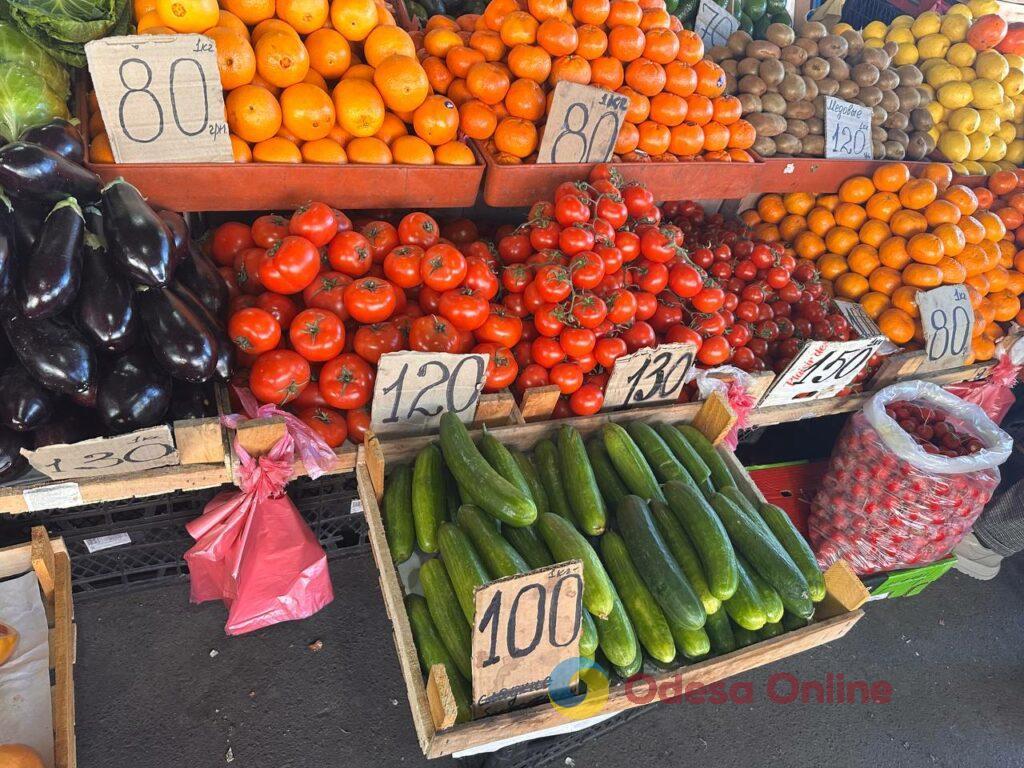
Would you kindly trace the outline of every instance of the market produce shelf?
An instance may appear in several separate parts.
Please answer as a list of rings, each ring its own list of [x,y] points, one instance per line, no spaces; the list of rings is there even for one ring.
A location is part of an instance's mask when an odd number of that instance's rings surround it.
[[[838,190],[843,181],[855,175],[871,176],[876,168],[892,161],[876,160],[850,160],[792,157],[775,157],[766,159],[757,166],[756,188],[747,193],[783,193],[790,192],[831,193]],[[922,169],[931,163],[926,162],[900,161],[909,169],[912,176],[917,176]]]

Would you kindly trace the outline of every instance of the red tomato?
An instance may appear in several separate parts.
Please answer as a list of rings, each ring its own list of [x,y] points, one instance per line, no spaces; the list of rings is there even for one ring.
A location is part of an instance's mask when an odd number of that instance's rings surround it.
[[[500,283],[493,267],[485,260],[478,257],[466,257],[467,271],[464,281],[465,286],[472,289],[479,295],[489,302],[496,296],[500,288]]]
[[[210,240],[211,255],[218,266],[232,266],[235,256],[244,249],[251,248],[255,246],[250,227],[240,222],[227,222],[217,227]]]
[[[252,225],[251,230],[252,239],[257,246],[265,249],[273,246],[289,234],[289,221],[280,215],[269,214],[258,217]]]
[[[419,288],[417,299],[418,305],[423,312],[428,314],[437,313],[441,294],[440,292],[436,291],[429,286],[424,285]]]
[[[339,272],[327,271],[319,274],[307,288],[303,290],[303,298],[307,307],[320,308],[333,312],[343,321],[348,320],[349,316],[344,304],[344,289],[352,282],[352,278]]]
[[[343,231],[335,235],[328,245],[327,257],[332,269],[352,277],[360,277],[368,273],[372,265],[371,245],[366,237],[356,231]]]
[[[523,367],[516,381],[515,388],[521,392],[526,390],[545,386],[549,384],[549,378],[547,369],[540,365],[535,363],[531,363]]]
[[[662,263],[671,261],[677,255],[677,248],[672,231],[667,227],[656,228],[648,226],[641,235],[641,252],[645,258],[655,262]]]
[[[265,292],[255,298],[256,306],[270,313],[282,328],[288,327],[299,310],[299,304],[288,296],[271,292]]]
[[[463,282],[467,273],[467,263],[465,258],[457,249],[450,245],[441,243],[430,247],[425,253],[420,263],[421,278],[426,285],[437,291],[442,292],[456,288]]]
[[[424,249],[417,245],[401,245],[390,252],[385,258],[383,264],[384,275],[394,284],[401,288],[413,288],[421,284],[422,280],[420,273],[420,263],[424,253]]]
[[[592,383],[587,383],[579,387],[569,398],[569,407],[573,414],[583,416],[593,415],[599,412],[603,406],[604,398],[603,388]]]
[[[624,331],[621,337],[626,344],[629,354],[643,348],[655,346],[657,342],[655,331],[648,323],[641,321],[636,321],[631,327]]]
[[[289,222],[289,234],[306,237],[315,247],[319,248],[327,245],[338,231],[338,224],[332,209],[324,203],[312,202],[304,205],[295,210]]]
[[[650,214],[650,209],[655,207],[653,194],[642,184],[635,182],[631,182],[623,187],[621,191],[629,215],[634,218],[640,218]]]
[[[537,294],[543,302],[552,303],[561,302],[569,296],[572,290],[572,283],[567,269],[561,266],[555,265],[547,265],[538,269],[532,284]]]
[[[591,210],[589,204],[581,197],[575,194],[565,194],[560,197],[556,194],[556,200],[554,210],[554,215],[558,223],[563,227],[568,227],[576,223],[584,223],[589,221],[591,217]]]
[[[555,337],[559,335],[564,327],[562,319],[564,316],[563,311],[558,304],[546,303],[534,312],[534,326],[538,334],[549,337]]]
[[[260,280],[260,266],[266,258],[267,251],[262,248],[247,248],[237,254],[234,261],[235,284],[241,292],[254,295],[262,292],[264,287]]]
[[[418,351],[437,352],[457,352],[461,341],[458,331],[452,323],[444,317],[434,314],[430,314],[414,319],[410,327],[409,338],[410,349]]]
[[[479,236],[479,231],[476,224],[470,219],[466,218],[461,218],[449,222],[442,227],[442,236],[457,244],[466,244],[478,240]]]
[[[705,339],[697,354],[697,359],[702,365],[709,366],[714,366],[723,364],[730,358],[732,351],[728,341],[722,336],[713,336]]]
[[[495,392],[511,386],[515,381],[518,375],[519,367],[513,354],[508,348],[491,343],[483,343],[471,349],[472,353],[482,353],[488,355],[488,364],[486,381],[484,387],[484,392]]]
[[[310,241],[300,237],[288,236],[270,248],[259,267],[260,282],[269,290],[288,295],[300,292],[313,282],[320,269],[320,254]]]
[[[688,263],[677,263],[670,269],[668,285],[675,294],[681,298],[691,298],[697,295],[703,287],[703,279],[696,267]]]
[[[321,436],[330,448],[337,448],[344,443],[348,432],[345,413],[329,408],[313,406],[298,411],[297,416],[315,432]]]
[[[313,308],[304,310],[294,317],[289,329],[289,338],[292,347],[310,362],[321,362],[329,360],[342,352],[345,340],[345,328],[337,316],[324,309]]]
[[[540,220],[532,224],[529,235],[531,246],[536,250],[552,249],[557,248],[562,227],[557,221],[549,220]]]
[[[573,304],[572,309],[572,315],[582,327],[594,329],[604,321],[608,313],[606,304],[602,299],[592,294],[579,294]]]
[[[605,368],[609,368],[613,366],[616,359],[628,353],[628,349],[626,341],[621,338],[616,338],[606,337],[597,341],[593,349],[593,353],[598,363]]]
[[[552,383],[558,386],[563,395],[570,395],[576,391],[582,386],[583,380],[583,371],[579,365],[575,363],[558,363],[551,368],[549,372],[549,378]]]
[[[651,318],[657,310],[658,306],[657,298],[654,294],[644,291],[639,291],[634,294],[637,301],[637,308],[634,319],[640,321],[645,321]]]
[[[256,307],[242,309],[230,317],[228,325],[228,335],[236,346],[241,350],[249,354],[260,354],[274,349],[278,346],[281,336],[281,327],[277,320],[267,311]]]
[[[472,243],[461,245],[460,249],[466,258],[478,258],[488,263],[492,268],[497,269],[500,265],[497,249],[492,242],[488,241],[477,240]]]
[[[551,368],[564,360],[566,355],[560,344],[556,339],[545,337],[539,337],[531,342],[531,356],[533,361],[548,369]]]
[[[517,317],[525,317],[530,313],[526,307],[523,298],[524,294],[510,293],[504,296],[502,300],[502,306],[508,309],[510,313]]]
[[[483,324],[473,332],[478,342],[490,342],[512,349],[523,336],[523,321],[503,305],[491,304],[488,315]]]
[[[600,256],[595,251],[582,251],[573,256],[568,268],[570,273],[573,287],[584,290],[588,290],[598,287],[605,275],[605,265]]]
[[[638,302],[635,294],[625,290],[620,290],[607,297],[608,311],[607,319],[612,323],[617,325],[629,323],[635,317],[638,307]]]
[[[361,233],[369,240],[373,261],[378,263],[383,261],[387,254],[400,244],[398,232],[394,226],[387,222],[378,220],[369,222],[361,228]]]
[[[386,320],[394,313],[397,306],[396,290],[392,284],[386,280],[373,277],[365,277],[354,281],[344,289],[344,303],[350,317],[357,322],[371,324]]]
[[[375,376],[373,369],[365,360],[353,353],[343,353],[323,364],[319,379],[319,386],[322,396],[330,406],[344,410],[361,407],[369,402],[372,396]]]
[[[260,355],[253,365],[250,373],[249,384],[252,393],[259,401],[281,406],[295,399],[309,382],[310,376],[310,365],[300,354],[290,350],[273,350]]]
[[[348,431],[348,439],[358,446],[364,442],[365,435],[369,429],[371,421],[368,409],[364,408],[357,408],[346,411],[346,424]]]
[[[458,330],[471,331],[478,329],[486,320],[490,309],[487,299],[470,288],[464,287],[446,291],[441,294],[438,308],[441,315],[450,321]]]
[[[721,288],[714,287],[704,287],[695,295],[690,299],[693,306],[697,311],[705,313],[711,313],[715,312],[722,307],[725,299],[725,295]]]
[[[614,229],[618,229],[626,223],[629,214],[627,206],[618,194],[613,196],[609,195],[604,195],[599,198],[595,206],[595,212],[598,217],[608,222]]]
[[[299,394],[290,404],[293,410],[297,411],[301,409],[312,407],[328,407],[328,405],[321,395],[319,389],[318,382],[321,365],[311,366],[311,375],[309,383],[302,390]]]
[[[523,264],[516,264],[503,267],[501,275],[501,282],[506,291],[516,294],[522,293],[533,279],[534,273],[530,266]]]
[[[695,330],[684,325],[680,324],[669,328],[665,335],[665,341],[668,343],[684,343],[688,342],[694,344],[699,351],[703,343],[703,337]]]
[[[623,263],[632,261],[639,257],[641,252],[640,245],[640,238],[636,233],[625,230],[616,231],[614,245],[623,253]]]
[[[382,354],[401,350],[404,342],[403,335],[398,325],[394,321],[370,325],[361,325],[356,329],[353,339],[353,350],[361,357],[371,363],[377,364]]]
[[[596,242],[596,236],[593,226],[585,223],[577,223],[562,229],[559,235],[559,249],[567,255],[572,256],[583,251],[592,250]]]
[[[633,269],[634,283],[642,290],[650,293],[657,294],[664,290],[668,284],[669,276],[669,270],[666,264],[644,258],[639,261]]]
[[[249,294],[240,294],[229,300],[229,315],[232,315],[243,309],[257,306],[257,297]]]
[[[420,212],[412,212],[403,217],[398,226],[397,233],[399,241],[403,244],[420,246],[425,249],[437,243],[440,238],[439,225],[430,215]]]
[[[498,241],[498,252],[502,263],[507,264],[521,263],[526,260],[534,250],[530,241],[529,235],[523,231],[517,234],[510,234],[500,238]]]
[[[621,249],[613,245],[598,245],[595,250],[603,262],[606,275],[615,274],[619,272],[624,262],[624,257]]]
[[[596,335],[592,330],[585,328],[565,328],[559,336],[559,343],[566,354],[571,358],[580,358],[591,353],[597,342]]]

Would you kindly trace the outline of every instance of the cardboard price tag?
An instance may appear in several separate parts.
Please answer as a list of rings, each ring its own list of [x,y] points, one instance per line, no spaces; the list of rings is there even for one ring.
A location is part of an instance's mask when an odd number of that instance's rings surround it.
[[[587,163],[606,162],[611,158],[628,105],[628,97],[596,87],[561,81],[556,85],[537,159],[537,163]]]
[[[697,347],[688,342],[661,345],[655,348],[645,348],[616,360],[607,384],[603,411],[626,406],[650,404],[676,400],[682,390],[687,374],[693,363]]]
[[[819,399],[831,397],[850,384],[882,344],[884,336],[873,336],[868,338],[845,341],[808,341],[783,372],[777,378],[758,407],[786,404],[799,399]]]
[[[582,622],[583,567],[580,560],[572,560],[495,581],[475,589],[475,617],[472,642],[472,683],[474,708],[477,714],[493,714],[547,692],[553,670],[561,663],[578,657]]]
[[[739,19],[714,0],[700,0],[694,24],[694,30],[703,41],[706,47],[725,45],[730,35],[739,29]]]
[[[142,35],[114,37],[88,42],[85,47],[90,73],[115,161],[119,163],[174,163],[233,162],[214,41],[202,35],[183,34],[179,35]]]
[[[54,444],[31,451],[26,449],[21,451],[33,468],[52,479],[57,480],[106,476],[140,472],[161,467],[178,465],[180,460],[169,426],[161,425],[123,435],[91,439],[72,444]]]
[[[938,367],[954,367],[963,365],[970,351],[974,322],[974,314],[967,291],[962,285],[949,285],[918,293],[915,298],[919,309],[924,333],[927,362]]]
[[[402,351],[382,355],[378,364],[371,413],[371,429],[376,435],[395,434],[417,434],[431,431],[439,425],[441,415],[446,412],[456,413],[464,423],[472,421],[479,396],[485,381],[488,362],[486,355],[415,352]]]
[[[825,157],[835,159],[873,159],[871,131],[872,110],[831,96],[825,96],[825,132],[826,136]]]

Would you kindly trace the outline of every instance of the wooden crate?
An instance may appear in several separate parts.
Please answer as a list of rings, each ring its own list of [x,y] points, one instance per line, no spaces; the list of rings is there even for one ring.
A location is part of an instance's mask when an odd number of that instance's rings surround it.
[[[546,703],[445,728],[455,718],[438,703],[451,700],[440,675],[431,674],[429,684],[424,681],[404,603],[402,586],[388,549],[379,504],[388,467],[412,460],[422,443],[406,441],[385,444],[370,438],[360,453],[356,468],[357,484],[367,520],[372,551],[378,567],[385,607],[393,625],[394,639],[420,746],[427,758],[435,758],[467,750],[486,751],[506,739],[519,737],[532,738],[570,722]],[[654,676],[656,682],[679,679],[683,686],[694,683],[708,684],[773,662],[842,637],[864,615],[859,606],[868,598],[868,592],[844,562],[826,573],[827,598],[818,605],[815,621],[806,627],[722,656]],[[713,441],[719,442],[736,418],[722,398],[714,394],[692,417],[692,422]],[[550,434],[557,426],[549,422],[492,430],[500,441],[527,450],[541,437]],[[760,492],[731,452],[718,448],[743,492],[752,500],[762,500]],[[619,685],[611,689],[602,714],[610,714],[638,706]],[[612,414],[573,420],[586,438],[608,421]],[[654,420],[644,411],[637,412],[645,420]]]
[[[32,569],[37,575],[49,625],[49,651],[53,682],[51,692],[54,739],[54,768],[76,768],[75,710],[73,669],[76,639],[72,603],[70,559],[62,539],[50,540],[44,527],[34,527],[32,531],[32,542],[0,550],[0,579],[21,575]]]

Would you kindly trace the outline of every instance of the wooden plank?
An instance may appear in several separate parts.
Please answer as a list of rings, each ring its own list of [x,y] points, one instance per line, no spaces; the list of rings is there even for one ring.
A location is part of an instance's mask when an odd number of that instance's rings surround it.
[[[40,588],[43,594],[45,602],[49,605],[53,604],[55,581],[55,570],[54,555],[50,540],[45,528],[39,526],[33,528],[31,532],[31,546],[32,552],[31,557],[33,569],[36,573]]]
[[[174,437],[181,465],[220,463],[224,461],[224,447],[222,426],[218,417],[174,421],[173,426]]]
[[[519,409],[522,417],[526,423],[545,419],[552,413],[561,394],[560,388],[556,384],[524,390]]]
[[[361,451],[370,477],[373,490],[378,500],[383,497],[384,487],[385,461],[379,440],[372,432],[368,431]]]
[[[74,640],[72,617],[71,575],[70,559],[65,551],[55,557],[56,573],[56,587],[54,604],[56,649],[52,651],[55,664],[54,672],[55,676],[52,698],[54,733],[55,768],[76,768],[75,713],[74,686],[73,674]]]
[[[886,356],[878,369],[870,380],[868,388],[872,390],[877,390],[902,379],[912,376],[921,366],[925,359],[925,355],[922,350],[896,353]]]
[[[515,405],[515,399],[509,391],[505,390],[498,392],[481,394],[478,401],[472,424],[474,428],[484,425],[492,426],[509,424]]]
[[[446,730],[454,726],[457,716],[457,706],[445,666],[439,664],[431,667],[428,676],[426,687],[427,698],[435,730],[439,731]]]
[[[279,416],[258,419],[251,419],[240,424],[235,431],[235,442],[253,457],[265,456],[285,435],[287,430],[284,418]]]
[[[737,422],[737,415],[730,407],[725,397],[718,392],[713,392],[702,404],[700,409],[693,418],[692,424],[704,434],[714,445],[718,445],[726,436]]]
[[[851,567],[846,561],[840,560],[833,564],[824,574],[826,586],[826,596],[816,607],[815,617],[826,618],[836,616],[860,608],[870,597],[869,591],[856,575]]]

